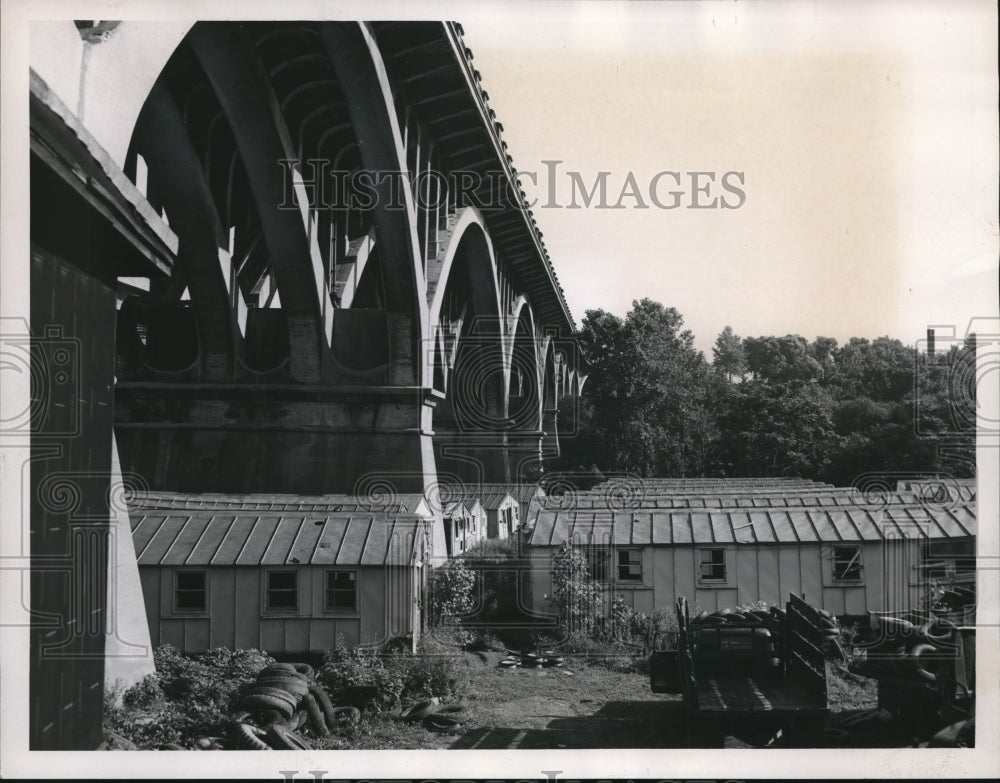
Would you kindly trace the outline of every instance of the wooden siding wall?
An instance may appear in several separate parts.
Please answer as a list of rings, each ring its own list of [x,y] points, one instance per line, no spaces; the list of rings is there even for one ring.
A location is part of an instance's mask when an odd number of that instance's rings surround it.
[[[832,544],[738,546],[710,545],[705,547],[726,549],[727,580],[717,585],[706,585],[697,579],[697,547],[642,547],[643,581],[641,585],[617,583],[615,591],[638,611],[669,610],[679,596],[687,597],[694,611],[714,611],[763,600],[771,604],[783,604],[792,592],[803,595],[812,604],[836,614],[861,615],[868,611],[898,611],[919,607],[924,587],[919,579],[920,541],[898,539],[862,543],[862,580],[852,584],[833,583],[832,574]],[[530,602],[534,611],[547,611],[552,588],[550,569],[555,547],[532,547],[529,554],[530,570]]]
[[[188,654],[219,647],[262,649],[272,653],[318,652],[335,645],[339,635],[348,646],[383,644],[392,637],[420,631],[415,599],[421,577],[408,567],[357,567],[357,613],[336,614],[323,610],[326,566],[272,567],[208,567],[208,613],[178,612],[174,610],[174,575],[177,570],[201,570],[196,568],[178,569],[167,566],[140,566],[140,574],[153,646],[170,643]],[[297,570],[299,604],[297,612],[264,611],[265,573],[269,570]]]

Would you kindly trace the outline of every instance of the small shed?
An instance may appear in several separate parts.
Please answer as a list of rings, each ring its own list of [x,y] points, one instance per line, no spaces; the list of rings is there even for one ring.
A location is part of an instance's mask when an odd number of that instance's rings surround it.
[[[494,485],[490,488],[476,488],[478,496],[487,516],[487,537],[491,539],[508,539],[520,525],[520,506],[516,498],[506,490],[505,485]]]
[[[530,599],[535,612],[549,611],[552,558],[565,543],[582,549],[590,561],[591,577],[605,586],[605,596],[619,595],[638,611],[668,610],[679,596],[686,596],[693,606],[710,611],[761,601],[777,604],[790,592],[804,594],[809,602],[832,613],[859,615],[869,611],[899,611],[918,607],[934,579],[975,580],[976,505],[968,503],[949,507],[927,507],[906,505],[794,508],[716,508],[700,510],[541,509],[534,524],[522,532],[529,561]]]
[[[529,515],[533,506],[540,504],[544,500],[546,493],[540,484],[513,484],[486,484],[483,488],[493,491],[501,491],[511,495],[518,502],[520,523],[522,524],[529,519]]]
[[[277,654],[320,652],[341,640],[350,646],[379,646],[395,637],[411,635],[415,647],[421,627],[420,600],[426,585],[431,529],[426,517],[353,511],[309,510],[278,500],[279,509],[247,508],[236,503],[230,507],[221,497],[217,506],[172,509],[132,508],[130,517],[152,644],[170,643],[189,654],[217,647],[258,648]]]
[[[486,537],[486,513],[479,501],[474,499],[456,500],[447,503],[443,511],[443,519],[448,557],[460,556]]]

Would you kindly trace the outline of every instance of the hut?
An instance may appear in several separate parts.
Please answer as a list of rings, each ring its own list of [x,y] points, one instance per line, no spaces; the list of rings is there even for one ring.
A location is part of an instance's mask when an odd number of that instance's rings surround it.
[[[525,520],[529,519],[529,512],[545,498],[545,491],[537,484],[497,483],[477,483],[479,484],[455,485],[448,488],[448,497],[464,499],[467,503],[479,502],[485,513],[487,529],[487,537],[491,539],[505,539],[511,536]]]
[[[415,649],[421,626],[421,597],[425,588],[430,556],[432,519],[420,515],[337,509],[340,503],[323,504],[314,498],[258,498],[216,496],[199,507],[151,508],[130,507],[131,525],[152,645],[169,643],[189,654],[217,647],[262,649],[274,654],[317,653],[341,641],[350,646],[379,646],[393,638],[409,636]]]
[[[443,512],[443,519],[447,552],[447,557],[461,556],[486,536],[486,513],[481,504],[476,498],[464,500],[456,500],[446,503]]]
[[[974,578],[976,519],[974,502],[950,506],[922,506],[915,504],[853,505],[813,507],[719,507],[696,509],[543,508],[522,535],[530,565],[528,576],[531,607],[537,612],[546,612],[552,591],[551,566],[553,556],[564,544],[580,548],[588,557],[591,577],[605,586],[605,596],[619,596],[638,611],[668,610],[678,596],[686,596],[693,606],[710,611],[762,601],[778,603],[791,592],[803,594],[810,603],[839,615],[916,608],[939,579],[966,580]]]

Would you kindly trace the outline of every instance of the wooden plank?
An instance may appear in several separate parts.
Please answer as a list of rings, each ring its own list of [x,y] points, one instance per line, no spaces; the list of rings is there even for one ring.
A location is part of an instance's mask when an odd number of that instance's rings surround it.
[[[821,600],[823,584],[821,548],[819,544],[807,545],[803,544],[798,549],[798,554],[800,559],[801,591],[809,601],[817,602]]]
[[[776,547],[758,547],[756,551],[757,563],[757,590],[758,600],[764,601],[774,605],[780,605],[782,598],[779,577],[778,551]]]
[[[236,648],[249,648],[260,647],[259,625],[261,620],[262,603],[261,596],[262,574],[257,568],[233,568],[235,588],[233,607]]]
[[[209,644],[210,648],[225,647],[232,649],[236,647],[235,632],[236,619],[232,610],[236,591],[235,568],[213,568],[207,570],[209,608],[211,621]]]
[[[758,574],[760,573],[756,547],[736,547],[728,553],[732,558],[736,576],[736,586],[737,592],[736,605],[753,602],[760,600],[758,592]]]
[[[784,600],[791,592],[801,592],[802,588],[798,546],[792,545],[784,545],[777,548],[778,558],[780,595]]]
[[[210,649],[210,620],[205,618],[192,619],[184,620],[184,644],[183,651],[186,653],[201,653]]]

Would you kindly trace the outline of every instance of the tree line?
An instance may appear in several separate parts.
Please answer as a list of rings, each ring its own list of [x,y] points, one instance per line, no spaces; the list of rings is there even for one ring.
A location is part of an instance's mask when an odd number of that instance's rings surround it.
[[[562,453],[554,469],[597,473],[622,472],[642,476],[799,476],[847,487],[866,474],[916,473],[964,477],[975,475],[975,340],[941,346],[932,355],[889,337],[851,339],[841,346],[836,339],[820,336],[811,341],[799,335],[740,337],[728,325],[716,339],[711,363],[694,346],[694,336],[677,310],[644,298],[623,318],[600,309],[587,311],[577,338],[588,376],[581,398],[563,400],[559,430],[575,434],[561,438]]]

